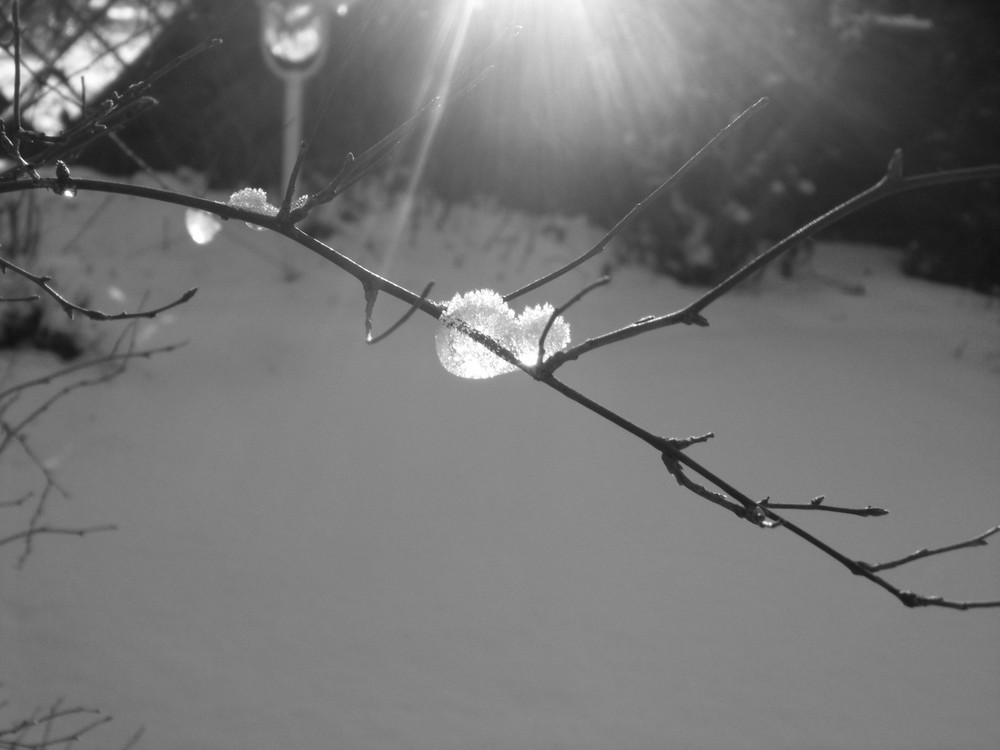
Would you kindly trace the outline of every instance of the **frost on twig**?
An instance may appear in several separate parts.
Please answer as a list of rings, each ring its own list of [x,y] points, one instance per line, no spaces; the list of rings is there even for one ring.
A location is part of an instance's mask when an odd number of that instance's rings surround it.
[[[275,217],[279,215],[280,208],[269,203],[266,192],[260,188],[252,188],[248,187],[235,192],[228,199],[227,204],[231,207],[249,211],[269,217]],[[291,203],[292,210],[304,206],[308,200],[308,196],[303,195]],[[262,231],[266,228],[246,221],[247,226],[256,231]]]
[[[484,379],[514,371],[518,365],[503,358],[483,344],[473,339],[466,331],[471,329],[490,338],[526,368],[538,365],[540,341],[545,330],[544,353],[547,357],[565,348],[570,343],[570,326],[561,316],[554,316],[555,309],[548,303],[527,308],[517,316],[497,292],[485,288],[463,294],[456,294],[445,308],[436,337],[436,346],[439,359],[446,370],[461,377],[476,379]]]

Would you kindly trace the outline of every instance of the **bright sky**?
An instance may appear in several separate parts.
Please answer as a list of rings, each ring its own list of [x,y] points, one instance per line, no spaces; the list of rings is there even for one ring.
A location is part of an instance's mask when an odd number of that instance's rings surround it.
[[[22,64],[22,95],[27,97],[25,115],[33,129],[53,134],[59,133],[63,128],[63,114],[72,119],[79,114],[81,101],[85,92],[90,96],[101,90],[118,76],[123,67],[136,59],[150,42],[156,23],[151,13],[144,8],[120,2],[108,12],[111,22],[97,28],[97,33],[82,34],[57,61],[46,59],[34,50],[28,40],[30,35],[25,31],[21,52]],[[13,98],[15,71],[12,45],[0,57],[0,90],[7,99]],[[40,91],[34,81],[49,64],[55,64],[63,78],[50,76]],[[159,18],[168,18],[174,13],[176,4],[172,1],[157,3],[156,13]]]

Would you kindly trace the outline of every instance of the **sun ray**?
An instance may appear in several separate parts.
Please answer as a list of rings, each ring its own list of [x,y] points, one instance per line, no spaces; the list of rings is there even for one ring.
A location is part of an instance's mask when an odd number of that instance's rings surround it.
[[[416,94],[413,107],[417,109],[437,97],[447,98],[449,86],[454,80],[456,71],[467,37],[471,18],[476,6],[476,0],[463,0],[447,11],[435,40],[433,55]],[[395,224],[380,269],[383,275],[388,274],[396,257],[413,210],[420,185],[441,123],[442,109],[437,106],[430,114],[427,124],[420,139],[415,158],[409,170],[406,187],[395,216]]]

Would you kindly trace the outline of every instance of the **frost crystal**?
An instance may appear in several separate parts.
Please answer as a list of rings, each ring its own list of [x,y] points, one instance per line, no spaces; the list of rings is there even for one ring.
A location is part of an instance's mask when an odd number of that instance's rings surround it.
[[[552,304],[545,304],[527,308],[519,315],[519,322],[521,330],[521,340],[516,351],[521,361],[528,365],[535,365],[538,361],[538,343],[548,321],[554,312]],[[569,325],[562,316],[558,316],[553,323],[546,336],[544,346],[545,358],[566,348],[570,342],[570,330]]]
[[[269,203],[266,192],[260,188],[245,188],[232,194],[228,200],[228,205],[232,207],[250,211],[267,216],[277,216],[279,208]],[[296,209],[304,205],[308,197],[304,195],[293,201],[291,208]],[[248,227],[257,231],[263,231],[264,227],[247,222]]]
[[[457,328],[459,320],[489,336],[508,349],[512,349],[516,330],[516,319],[514,313],[496,291],[482,289],[462,295],[456,294],[448,304],[440,320],[440,325],[436,335],[436,346],[439,359],[446,370],[461,377],[483,379],[513,371],[516,367],[495,355],[484,346],[474,341]]]
[[[512,352],[526,365],[537,365],[539,338],[555,308],[548,304],[527,308],[518,317],[498,293],[492,290],[483,289],[453,296],[441,318],[436,338],[436,346],[439,359],[446,370],[461,377],[483,379],[510,372],[517,368],[458,330],[461,322],[487,335]],[[553,322],[545,341],[546,357],[568,346],[570,339],[569,324],[560,316]]]

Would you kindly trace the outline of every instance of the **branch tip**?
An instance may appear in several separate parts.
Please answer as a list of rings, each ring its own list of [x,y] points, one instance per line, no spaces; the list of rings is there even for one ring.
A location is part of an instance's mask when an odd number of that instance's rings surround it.
[[[372,318],[374,306],[378,295],[378,289],[374,284],[368,283],[363,283],[366,306],[365,304],[365,320],[366,342],[372,343],[373,337],[373,327]]]
[[[910,554],[900,558],[877,564],[859,563],[872,573],[900,566],[919,559],[961,549],[987,545],[987,539],[1000,531],[1000,526],[995,526],[984,533],[958,543],[935,548],[921,548]]]
[[[903,149],[897,148],[890,159],[885,178],[887,182],[897,182],[903,180]]]
[[[767,103],[767,97],[762,97],[732,120],[718,132],[661,184],[641,200],[624,216],[589,250],[582,255],[550,273],[504,296],[504,300],[508,302],[515,298],[540,287],[559,277],[603,251],[612,239],[626,228],[658,198],[678,181],[688,171],[705,157],[715,145],[724,138],[743,121]]]
[[[379,335],[373,337],[369,336],[366,340],[368,344],[375,344],[385,339],[405,323],[419,307],[422,302],[426,300],[435,283],[434,281],[430,281],[425,287],[421,293],[419,299],[412,303],[406,312],[392,325]]]
[[[708,432],[698,436],[691,436],[684,438],[664,438],[663,440],[672,447],[678,450],[683,450],[694,444],[706,442],[715,437],[715,432]]]
[[[605,275],[585,287],[570,298],[567,302],[553,310],[546,323],[539,338],[538,347],[536,377],[540,378],[551,374],[565,360],[557,360],[553,363],[550,357],[550,367],[544,367],[544,347],[545,341],[551,329],[558,317],[566,312],[570,307],[581,299],[592,290],[610,283],[611,279],[610,275]]]

